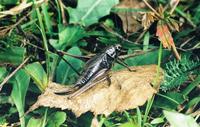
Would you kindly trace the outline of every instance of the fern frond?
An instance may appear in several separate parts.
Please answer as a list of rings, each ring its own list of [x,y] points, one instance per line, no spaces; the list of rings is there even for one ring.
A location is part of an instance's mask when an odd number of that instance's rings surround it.
[[[189,59],[191,58],[187,56],[183,56],[183,58],[179,61],[176,60],[172,61],[171,61],[165,65],[164,70],[165,68],[165,77],[164,81],[161,85],[161,90],[166,91],[171,89],[176,88],[181,85],[187,80],[189,75],[193,73],[199,73],[196,68],[198,68],[200,64],[200,60],[198,59],[195,61]]]

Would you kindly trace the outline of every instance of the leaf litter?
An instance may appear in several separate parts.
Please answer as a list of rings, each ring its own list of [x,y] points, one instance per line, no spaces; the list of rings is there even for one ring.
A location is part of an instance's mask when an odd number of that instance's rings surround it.
[[[159,86],[163,79],[163,70],[156,65],[146,65],[142,66],[132,67],[130,68],[136,70],[135,72],[131,72],[126,69],[124,69],[117,71],[111,71],[110,75],[111,83],[110,85],[107,80],[100,82],[93,87],[76,97],[69,99],[67,95],[58,95],[54,93],[65,90],[71,88],[71,86],[66,86],[58,84],[51,82],[48,85],[48,87],[43,94],[39,96],[35,104],[33,104],[27,112],[28,113],[36,109],[41,106],[53,108],[60,108],[63,110],[67,109],[70,110],[78,117],[82,114],[89,111],[94,113],[94,115],[103,114],[107,116],[114,111],[120,112],[126,110],[132,109],[142,105],[151,97],[158,92]],[[158,74],[157,70],[160,70]],[[153,85],[152,87],[152,83],[154,83]],[[156,80],[156,85],[155,83]]]

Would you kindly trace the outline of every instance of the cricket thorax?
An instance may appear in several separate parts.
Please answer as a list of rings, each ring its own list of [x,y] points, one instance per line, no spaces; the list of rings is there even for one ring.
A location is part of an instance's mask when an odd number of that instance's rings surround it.
[[[116,45],[115,45],[108,47],[105,51],[105,53],[111,57],[111,58],[116,59],[118,56],[120,52],[121,48],[122,47],[118,44]]]

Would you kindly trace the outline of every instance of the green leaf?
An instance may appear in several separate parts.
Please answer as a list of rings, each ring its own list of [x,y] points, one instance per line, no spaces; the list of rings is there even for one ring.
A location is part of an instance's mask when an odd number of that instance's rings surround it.
[[[29,119],[29,121],[27,125],[27,127],[46,127],[47,119],[47,114],[48,108],[46,108],[44,112],[44,114],[41,118],[37,118],[37,119],[33,117]]]
[[[186,108],[193,108],[199,104],[200,104],[200,96],[198,94],[197,96],[199,97],[195,97],[193,98],[187,103]]]
[[[154,124],[159,124],[164,122],[164,118],[163,117],[159,117],[154,119],[149,123]]]
[[[0,0],[0,5],[13,5],[18,4],[16,3],[20,0]]]
[[[138,126],[142,127],[140,126],[142,126],[142,114],[139,107],[136,108],[137,114],[137,122]]]
[[[193,17],[192,18],[195,24],[199,24],[200,20],[199,21],[200,17],[200,5],[198,5],[194,10],[195,13]]]
[[[56,82],[63,84],[70,83],[74,82],[75,78],[77,75],[72,69],[65,61],[61,60],[59,64],[58,65],[56,72]],[[74,66],[76,70],[80,70],[83,64],[84,63],[80,60],[66,55],[64,57],[68,62]],[[82,54],[79,48],[77,47],[73,47],[67,51],[69,52],[67,53],[79,56],[83,55]]]
[[[21,125],[23,127],[25,127],[24,113],[25,99],[26,93],[29,85],[30,79],[30,77],[26,74],[24,70],[20,70],[15,74],[15,78],[14,76],[11,81],[13,85],[13,88],[11,93],[11,97],[13,100],[16,106],[19,113],[19,117],[22,119],[20,119]]]
[[[151,64],[157,64],[158,60],[158,51],[160,50],[156,50],[154,51],[148,52],[142,55],[140,55],[126,59],[125,62],[130,66],[146,65]],[[170,55],[170,52],[166,50],[163,50],[162,56],[162,60],[165,60],[163,59]],[[114,70],[118,70],[119,69],[124,68],[124,67],[118,64],[115,64],[114,69]],[[131,51],[130,50],[128,54],[130,54],[133,52]]]
[[[9,102],[10,100],[8,99],[11,99],[7,96],[3,95],[0,94],[0,109],[3,104],[11,103]]]
[[[2,49],[4,50],[0,49],[0,64],[9,64],[18,65],[22,63],[25,57],[26,49],[22,47],[16,47],[15,46],[11,47]]]
[[[0,67],[0,84],[6,76],[7,75],[7,71],[5,67]]]
[[[80,24],[86,26],[88,26],[92,24],[97,23],[100,18],[109,14],[112,7],[120,2],[118,1],[120,0],[88,0],[86,1],[82,0],[78,0],[78,4],[77,8],[73,9],[74,8],[68,8],[70,19],[70,23]]]
[[[149,45],[150,34],[151,33],[147,32],[144,37],[143,44],[143,50],[146,51],[147,50]]]
[[[57,112],[53,114],[48,117],[47,127],[60,127],[62,123],[64,123],[66,119],[66,113],[64,112]]]
[[[107,19],[102,23],[107,27],[113,29],[115,28],[115,24],[114,24],[113,20],[109,19]]]
[[[191,25],[194,27],[196,27],[196,26],[186,12],[182,11],[184,10],[179,7],[176,7],[175,11],[180,15],[186,19],[190,24]]]
[[[48,2],[44,2],[41,7],[42,7],[42,11],[44,15],[44,18],[45,24],[49,33],[50,33],[51,36],[53,32],[52,22],[51,24],[51,18],[48,12]]]
[[[51,42],[52,46],[56,48],[57,49],[63,50],[68,46],[72,46],[77,44],[77,40],[78,41],[84,37],[86,36],[86,32],[85,31],[81,26],[75,25],[69,25],[66,27],[60,25],[59,28],[59,41],[55,42]]]
[[[39,118],[37,119],[32,117],[29,121],[27,125],[27,127],[42,127],[43,119],[44,118]]]
[[[6,118],[0,116],[0,126],[3,127],[7,127],[7,123],[8,124],[6,120]]]
[[[163,111],[165,116],[171,125],[171,126],[176,127],[199,127],[199,126],[194,119],[194,118],[188,115],[180,114],[182,113],[167,111],[165,110]]]
[[[161,94],[159,93],[156,99],[156,101],[155,101],[153,106],[156,107],[158,107],[164,109],[170,109],[170,110],[178,108],[176,107],[180,105],[187,99],[183,94],[176,92],[169,92],[167,93]]]
[[[181,85],[187,80],[190,73],[199,73],[197,68],[199,68],[200,62],[199,60],[193,61],[195,60],[191,60],[191,55],[183,55],[181,60],[179,61],[175,60],[171,61],[166,64],[165,63],[164,70],[165,68],[164,80],[161,85],[160,88],[164,91],[170,90],[171,89],[176,88]],[[196,79],[194,83],[190,84],[183,92],[185,96],[186,95],[189,94],[191,90],[196,86],[194,85],[198,85],[199,80],[200,82],[200,77]]]
[[[139,126],[132,122],[128,122],[126,123],[122,124],[118,127],[139,127]]]
[[[135,65],[140,65],[153,64],[157,64],[158,56],[158,50],[150,52],[149,52],[142,55],[127,59],[126,61],[128,64],[133,66],[133,65],[137,66]],[[163,53],[162,58],[164,58],[170,54],[170,52],[166,50],[163,50]]]
[[[60,56],[56,55],[58,54],[53,53],[49,53],[50,62],[49,63],[50,70],[49,75],[49,79],[53,79],[55,74],[56,69],[58,64],[59,59],[60,61]]]
[[[200,82],[200,75],[198,75],[193,82],[186,87],[186,89],[184,89],[182,93],[186,96],[187,95],[196,87],[199,86]]]
[[[91,123],[93,118],[94,118],[94,116],[91,112],[87,112],[89,113],[86,113],[82,115],[77,119],[77,124],[78,122],[77,127],[91,127]],[[99,125],[102,125],[102,123],[99,123]]]
[[[26,72],[29,74],[34,81],[38,87],[42,92],[44,91],[48,84],[48,80],[47,75],[44,70],[42,66],[39,62],[35,62],[35,63],[30,64],[26,66],[25,67]]]

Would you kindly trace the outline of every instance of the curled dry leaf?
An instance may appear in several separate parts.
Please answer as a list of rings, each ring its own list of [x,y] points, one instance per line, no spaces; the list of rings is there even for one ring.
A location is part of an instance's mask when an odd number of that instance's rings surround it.
[[[145,65],[147,66],[130,67],[137,72],[131,72],[126,69],[114,72],[111,72],[110,76],[111,78],[111,83],[112,84],[108,85],[108,81],[103,81],[83,93],[75,98],[69,99],[67,95],[57,95],[53,93],[64,89],[68,89],[69,87],[61,85],[54,83],[50,83],[44,94],[40,95],[36,103],[30,108],[28,112],[32,111],[40,106],[60,108],[63,110],[66,109],[70,110],[75,113],[77,117],[86,112],[90,111],[94,113],[94,115],[103,114],[108,115],[115,111],[122,111],[135,108],[142,105],[157,92],[157,88],[152,87],[150,83],[157,81],[158,87],[163,78],[163,72],[161,68],[160,70],[159,77],[157,77],[157,67],[159,66],[153,65]]]

